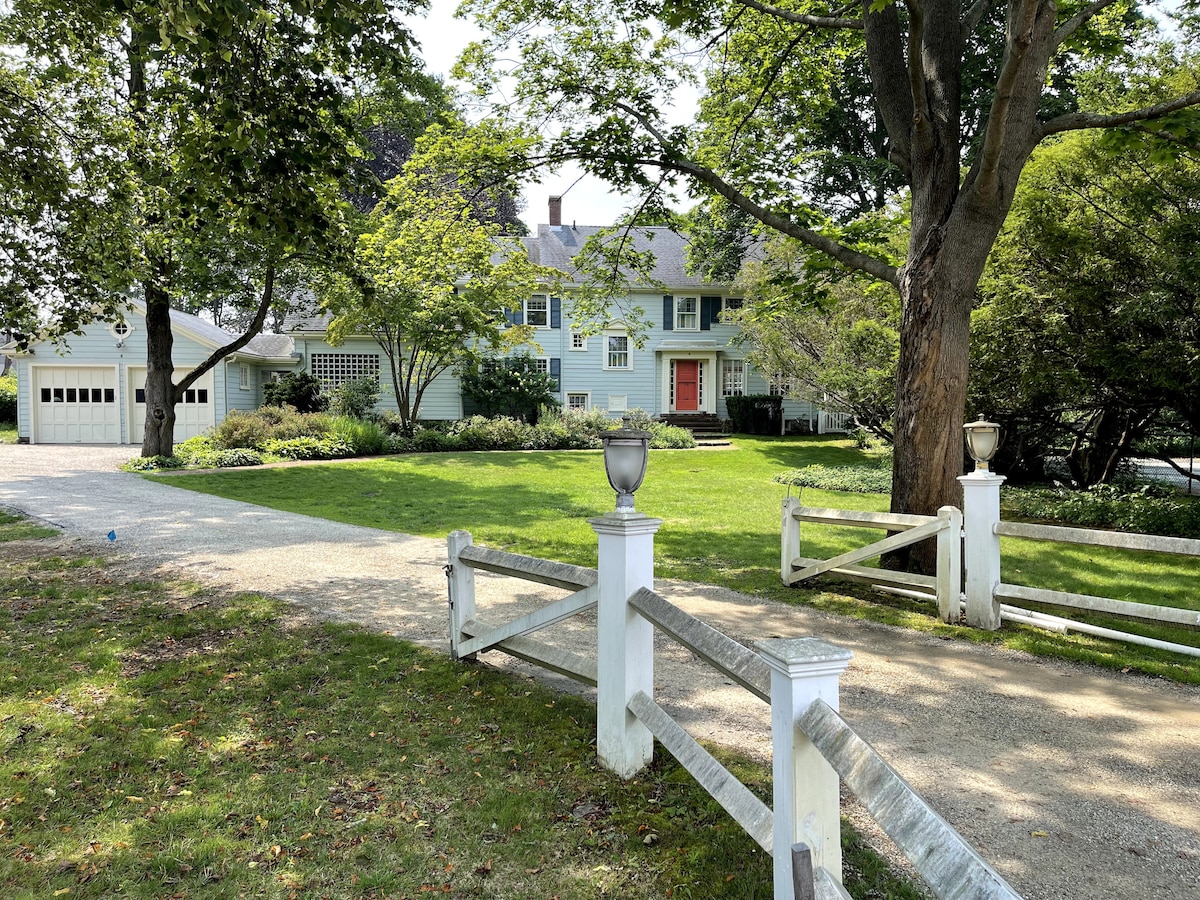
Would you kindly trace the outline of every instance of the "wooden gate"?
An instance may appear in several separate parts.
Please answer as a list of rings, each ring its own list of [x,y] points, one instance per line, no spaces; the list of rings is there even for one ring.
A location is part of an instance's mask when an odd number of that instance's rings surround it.
[[[940,619],[947,622],[957,622],[960,614],[962,595],[962,512],[954,507],[942,507],[936,516],[930,516],[804,507],[797,497],[784,500],[782,520],[781,577],[785,584],[790,585],[827,573],[852,580],[866,582],[879,589],[918,599],[936,601]],[[808,522],[885,529],[894,533],[883,539],[827,560],[809,558],[801,555],[800,522]],[[883,553],[916,543],[932,537],[937,539],[937,576],[929,576],[856,565]]]

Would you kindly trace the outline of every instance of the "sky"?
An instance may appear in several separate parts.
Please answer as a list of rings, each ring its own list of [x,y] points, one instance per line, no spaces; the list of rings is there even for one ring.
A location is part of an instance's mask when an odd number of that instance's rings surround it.
[[[564,224],[593,225],[610,225],[626,211],[631,201],[630,197],[614,193],[602,180],[584,174],[578,166],[568,166],[556,173],[546,173],[541,181],[529,184],[523,194],[525,206],[521,217],[533,233],[538,225],[548,223],[548,198],[553,195],[563,196],[562,215]],[[481,32],[470,22],[453,18],[458,1],[431,0],[429,13],[425,18],[408,20],[421,46],[420,51],[429,71],[446,77],[460,52],[469,42],[481,36]]]

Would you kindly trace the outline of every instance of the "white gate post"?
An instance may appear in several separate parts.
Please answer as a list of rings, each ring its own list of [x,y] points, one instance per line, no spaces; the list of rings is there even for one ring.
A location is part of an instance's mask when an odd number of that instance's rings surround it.
[[[623,778],[630,778],[652,760],[653,734],[626,708],[631,698],[640,692],[653,697],[653,626],[628,605],[628,598],[642,587],[653,588],[653,537],[663,521],[637,512],[617,510],[589,521],[598,535],[597,757],[600,764]]]
[[[775,900],[794,900],[791,845],[802,842],[811,849],[814,869],[821,866],[840,883],[842,876],[839,779],[835,771],[794,722],[818,698],[837,711],[839,707],[839,678],[853,656],[851,651],[816,637],[758,641],[756,647],[771,669],[771,697],[774,810],[773,850]]]
[[[783,502],[781,528],[781,578],[784,584],[789,586],[794,583],[792,563],[799,556],[800,548],[800,524],[794,517],[793,512],[801,506],[799,498],[788,497]]]
[[[937,585],[936,590],[939,616],[942,621],[953,624],[959,621],[962,591],[963,513],[955,507],[947,506],[938,509],[938,516],[945,521],[946,527],[937,534]]]
[[[458,651],[460,645],[468,636],[463,634],[461,629],[463,624],[474,619],[476,615],[475,584],[474,569],[459,560],[460,551],[473,544],[472,534],[464,530],[454,530],[447,537],[448,556],[447,575],[448,583],[451,653],[451,658],[456,660],[460,658]],[[471,654],[469,658],[474,658],[475,654]]]
[[[1000,582],[1000,542],[994,528],[1000,520],[1000,487],[1006,478],[977,468],[973,473],[957,478],[963,489],[963,509],[966,582],[966,617],[969,625],[987,630],[996,630],[1000,625],[1000,604],[994,592]]]

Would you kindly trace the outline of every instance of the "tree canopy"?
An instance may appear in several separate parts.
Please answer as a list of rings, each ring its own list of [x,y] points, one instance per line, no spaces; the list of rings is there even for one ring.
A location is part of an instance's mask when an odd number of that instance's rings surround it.
[[[322,291],[324,304],[334,315],[328,331],[330,341],[338,344],[353,334],[370,334],[389,359],[391,382],[402,420],[407,429],[415,425],[424,393],[438,375],[488,349],[495,350],[529,338],[527,327],[509,328],[504,309],[518,309],[535,290],[558,279],[562,274],[530,262],[518,237],[502,237],[502,228],[489,213],[495,198],[514,195],[509,176],[529,147],[530,138],[506,132],[491,122],[472,127],[431,127],[420,139],[401,173],[386,184],[386,195],[374,209],[357,241],[353,273],[327,279]]]
[[[90,318],[119,315],[125,290],[138,294],[146,304],[148,355],[145,455],[171,453],[175,403],[189,384],[260,331],[283,271],[299,263],[344,257],[350,243],[342,196],[364,159],[351,88],[356,84],[382,83],[417,95],[429,87],[399,15],[420,9],[422,0],[259,0],[128,0],[61,3],[54,0],[14,0],[0,19],[0,43],[20,50],[3,58],[5,127],[38,170],[32,181],[22,173],[22,153],[6,153],[0,164],[0,188],[20,198],[19,217],[5,224],[16,264],[4,270],[3,302],[24,336],[69,334]],[[243,335],[175,383],[169,308],[182,297],[230,289],[233,280],[258,300]]]
[[[1038,456],[1051,447],[1064,449],[1071,480],[1083,486],[1112,480],[1120,463],[1164,416],[1195,429],[1200,423],[1200,257],[1200,161],[1166,152],[1155,157],[1133,147],[1114,155],[1099,135],[1082,133],[1065,136],[1034,153],[982,287],[984,300],[973,321],[974,365],[972,392],[978,406],[984,403],[1011,432],[1010,465],[1036,473]]]

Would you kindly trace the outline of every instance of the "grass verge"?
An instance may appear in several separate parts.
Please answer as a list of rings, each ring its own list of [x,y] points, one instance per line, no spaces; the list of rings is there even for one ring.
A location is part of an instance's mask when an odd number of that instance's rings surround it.
[[[0,443],[6,443],[13,444],[17,443],[18,437],[17,427],[15,423],[0,423]]]
[[[0,893],[4,898],[319,897],[341,898],[460,897],[770,897],[771,862],[661,748],[651,769],[627,783],[594,766],[594,706],[525,681],[356,628],[297,621],[295,610],[255,595],[224,596],[180,583],[129,580],[100,559],[63,558],[35,541],[7,543],[0,579]],[[847,830],[847,885],[855,897],[918,897],[912,886],[891,878],[884,863]],[[761,796],[770,797],[769,769],[723,754],[729,766]],[[20,525],[0,522],[0,536]]]
[[[770,480],[780,471],[809,465],[842,466],[863,462],[866,457],[847,440],[826,436],[797,439],[738,437],[730,451],[652,451],[637,507],[665,521],[656,537],[655,563],[658,576],[722,585],[750,594],[953,637],[1200,684],[1200,669],[1193,657],[1077,634],[1059,635],[1009,623],[996,633],[948,626],[939,622],[931,605],[823,580],[817,588],[786,589],[779,580],[779,507],[789,489]],[[472,531],[477,544],[594,567],[597,540],[586,520],[613,507],[599,452],[547,452],[543,453],[467,453],[412,455],[326,465],[166,476],[173,485],[276,508],[354,524],[434,537],[458,528]],[[1005,539],[1003,578],[1009,582],[1200,611],[1199,564],[1191,558]],[[824,559],[883,537],[877,530],[804,525],[801,532],[805,555]],[[886,510],[886,496],[793,488],[809,506]],[[1185,644],[1199,644],[1196,630],[1077,613],[1080,619]]]

